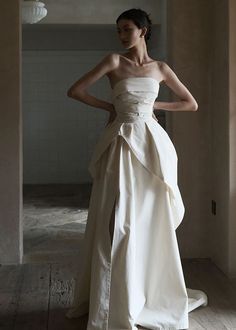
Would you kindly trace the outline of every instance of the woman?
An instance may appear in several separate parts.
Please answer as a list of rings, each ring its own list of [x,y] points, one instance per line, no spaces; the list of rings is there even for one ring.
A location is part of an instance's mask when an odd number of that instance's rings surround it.
[[[93,179],[88,218],[84,240],[83,265],[76,283],[73,308],[65,315],[70,318],[89,313],[87,329],[92,330],[106,329],[113,330],[137,329],[141,326],[150,329],[188,329],[188,313],[199,306],[207,304],[207,297],[202,291],[186,289],[177,242],[175,230],[182,221],[185,209],[177,183],[177,155],[173,144],[166,132],[159,124],[152,110],[183,111],[196,111],[198,107],[196,100],[166,63],[149,58],[146,44],[151,34],[151,21],[148,14],[140,9],[131,9],[122,13],[116,20],[119,38],[127,52],[123,54],[112,53],[107,55],[97,66],[82,77],[69,89],[68,96],[95,107],[109,111],[109,120],[95,148],[89,167]],[[112,87],[112,103],[101,100],[87,93],[86,89],[106,74]],[[177,102],[156,102],[160,83],[165,83],[181,99]]]

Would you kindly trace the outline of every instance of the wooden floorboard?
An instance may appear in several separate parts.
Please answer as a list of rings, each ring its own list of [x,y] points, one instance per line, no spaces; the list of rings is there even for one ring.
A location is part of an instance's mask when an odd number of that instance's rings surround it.
[[[20,293],[19,295],[17,312],[15,320],[14,330],[24,330],[28,329],[41,330],[47,329],[48,317],[49,287],[50,289],[50,265],[45,265],[24,264],[21,265],[22,279]]]
[[[19,294],[20,296],[22,277],[21,266],[2,266],[0,269],[0,330],[9,330],[14,328],[15,321],[17,313],[18,308]]]
[[[74,288],[76,275],[77,267],[72,264],[62,265],[57,264],[53,264],[51,270],[51,279],[50,302],[50,307],[48,329],[53,330],[61,329],[64,330],[76,330],[81,328],[77,324],[81,322],[77,319],[70,320],[65,317],[66,310],[71,306],[72,302],[72,296]]]
[[[208,306],[197,309],[189,314],[190,318],[190,329],[198,329],[196,324],[198,323],[199,329],[217,329],[215,330],[228,329],[232,330],[236,329],[236,302],[235,304],[236,292],[235,288],[232,284],[232,281],[225,276],[214,264],[209,261],[194,260],[185,262],[183,265],[185,275],[186,285],[189,288],[203,290],[208,296],[209,302]]]
[[[75,282],[79,269],[77,263],[51,263],[45,264],[24,264],[17,266],[0,266],[0,330],[86,330],[88,315],[78,319],[66,319],[65,314],[69,307],[71,307]],[[186,286],[191,289],[198,289],[203,291],[208,295],[209,305],[205,307],[200,307],[189,314],[190,330],[236,330],[236,280],[228,279],[209,259],[195,259],[182,261],[185,276]]]

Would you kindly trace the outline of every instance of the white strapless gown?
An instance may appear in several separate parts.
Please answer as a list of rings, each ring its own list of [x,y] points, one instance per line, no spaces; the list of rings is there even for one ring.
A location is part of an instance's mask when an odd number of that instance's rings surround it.
[[[132,77],[123,79],[116,84],[112,92],[113,102],[117,115],[114,121],[105,127],[96,146],[89,165],[89,170],[93,178],[93,185],[90,200],[88,217],[83,244],[83,258],[75,288],[73,306],[66,312],[66,317],[73,319],[89,312],[87,330],[136,330],[138,325],[151,329],[185,329],[189,327],[188,313],[201,305],[207,306],[207,296],[203,291],[186,288],[175,230],[182,221],[185,210],[177,182],[177,155],[173,144],[165,130],[161,127],[153,113],[153,105],[159,91],[159,83],[152,77]],[[109,227],[114,202],[115,204],[115,216],[113,241],[111,246]]]

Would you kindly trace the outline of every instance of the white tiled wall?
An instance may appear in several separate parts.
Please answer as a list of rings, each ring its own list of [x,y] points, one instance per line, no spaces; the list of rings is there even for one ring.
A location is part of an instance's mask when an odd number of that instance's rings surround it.
[[[82,75],[94,67],[103,57],[108,52],[96,51],[23,51],[22,75],[23,119],[23,150],[24,184],[70,183],[80,183],[92,181],[88,169],[88,165],[96,142],[108,119],[108,114],[105,110],[94,108],[83,103],[67,97],[67,89]],[[89,89],[90,94],[107,101],[111,103],[111,91],[107,77],[104,77]]]

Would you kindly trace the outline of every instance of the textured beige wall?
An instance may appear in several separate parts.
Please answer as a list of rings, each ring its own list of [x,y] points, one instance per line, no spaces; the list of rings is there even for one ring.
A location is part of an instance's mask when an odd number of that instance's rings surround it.
[[[229,126],[230,160],[229,158],[230,166],[230,175],[229,179],[230,189],[229,212],[229,271],[230,275],[236,277],[236,0],[230,0],[229,3],[229,75],[229,82],[230,86],[229,93]]]
[[[21,262],[22,254],[22,232],[21,228],[22,222],[21,214],[22,196],[22,132],[20,101],[20,37],[21,25],[19,21],[19,4],[18,0],[13,0],[9,2],[5,1],[0,1],[0,43],[1,47],[0,58],[0,98],[1,102],[0,135],[0,228],[0,264],[12,264]]]
[[[229,252],[228,247],[229,224],[228,222],[229,212],[228,208],[229,196],[229,96],[229,76],[228,57],[229,53],[228,46],[228,1],[222,0],[214,0],[212,8],[213,22],[212,45],[212,77],[211,81],[212,83],[211,94],[212,122],[211,128],[212,130],[212,158],[210,174],[212,175],[212,182],[211,197],[217,202],[216,215],[211,217],[211,227],[209,233],[209,242],[211,242],[211,255],[214,262],[226,273],[228,273],[228,256]]]
[[[210,96],[211,74],[211,55],[212,1],[196,0],[198,1],[180,0],[170,0],[168,3],[168,17],[167,21],[168,35],[168,62],[179,78],[187,87],[196,99],[198,103],[199,107],[197,112],[176,112],[168,113],[172,126],[171,136],[175,145],[178,156],[178,171],[179,185],[185,206],[185,216],[181,225],[177,230],[177,234],[182,257],[210,257],[210,251],[209,236],[211,225],[211,173],[212,169],[211,158],[211,115]]]
[[[176,147],[179,158],[179,183],[186,209],[184,221],[177,231],[182,257],[209,257],[230,277],[236,277],[236,151],[235,147],[236,141],[236,41],[236,2],[232,0],[213,0],[209,1],[199,0],[194,1],[182,0],[168,0],[168,43],[169,61],[177,75],[187,86],[198,101],[199,107],[197,113],[171,113],[169,117],[172,125],[172,137]],[[216,200],[216,215],[211,214],[211,200]]]

